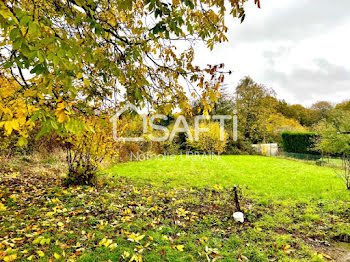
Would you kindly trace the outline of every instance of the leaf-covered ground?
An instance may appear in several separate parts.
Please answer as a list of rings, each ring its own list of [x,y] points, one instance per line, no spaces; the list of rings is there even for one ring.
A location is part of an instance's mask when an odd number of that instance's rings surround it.
[[[0,260],[9,261],[154,261],[265,261],[318,261],[329,260],[346,261],[346,249],[335,247],[334,241],[350,242],[350,204],[345,200],[268,200],[243,193],[241,204],[247,220],[243,224],[235,222],[232,218],[234,207],[233,195],[231,189],[216,185],[200,189],[189,188],[171,189],[161,184],[147,183],[142,184],[121,177],[108,180],[96,187],[61,188],[61,178],[45,172],[33,172],[32,165],[27,165],[19,170],[2,168],[0,179]]]

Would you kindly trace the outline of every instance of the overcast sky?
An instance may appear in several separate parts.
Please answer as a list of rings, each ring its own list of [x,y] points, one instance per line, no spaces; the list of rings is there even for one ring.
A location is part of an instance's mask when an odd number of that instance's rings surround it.
[[[199,63],[225,63],[225,67],[233,71],[232,75],[226,77],[226,83],[232,92],[240,79],[247,75],[251,76],[256,81],[275,90],[278,98],[283,99],[290,103],[298,103],[308,106],[319,100],[326,100],[332,102],[340,102],[346,99],[350,99],[350,0],[261,0],[261,10],[254,6],[252,0],[247,4],[245,21],[241,24],[236,20],[227,20],[229,42],[216,46],[214,50],[210,51],[198,45],[196,58]]]

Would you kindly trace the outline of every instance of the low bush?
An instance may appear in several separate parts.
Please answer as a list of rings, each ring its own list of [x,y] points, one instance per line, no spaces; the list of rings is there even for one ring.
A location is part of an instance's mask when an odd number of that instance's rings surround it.
[[[199,135],[198,140],[197,142],[194,135],[193,140],[194,141],[187,140],[186,143],[192,148],[200,152],[206,152],[204,153],[212,152],[220,154],[224,152],[227,143],[228,137],[228,135],[226,131],[224,131],[224,139],[221,139],[220,134],[220,127],[219,123],[215,122],[215,123],[202,124],[201,123],[200,128],[207,128],[209,132],[200,132]],[[195,134],[194,130],[192,129],[190,133]]]
[[[65,186],[76,185],[91,185],[95,183],[97,171],[103,160],[113,158],[118,152],[116,149],[118,144],[110,134],[112,133],[112,126],[107,115],[101,115],[99,116],[91,116],[87,121],[92,130],[88,129],[84,130],[79,134],[71,135],[65,139],[64,143],[65,143],[67,152],[68,172],[67,178],[64,182]]]

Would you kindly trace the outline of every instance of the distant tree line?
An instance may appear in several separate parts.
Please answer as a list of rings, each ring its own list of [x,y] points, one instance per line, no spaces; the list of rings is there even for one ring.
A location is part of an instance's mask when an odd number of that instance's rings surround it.
[[[201,152],[213,152],[223,154],[244,154],[252,152],[251,144],[258,143],[277,143],[282,146],[282,132],[315,132],[319,138],[315,142],[317,148],[313,149],[326,154],[348,154],[350,149],[350,136],[343,135],[338,132],[350,130],[350,100],[336,105],[326,101],[320,101],[308,107],[298,104],[290,104],[283,100],[277,99],[274,90],[256,82],[251,77],[244,77],[233,91],[224,86],[219,89],[220,95],[212,106],[209,115],[237,115],[238,121],[238,141],[233,141],[232,121],[225,121],[225,141],[219,141],[220,135],[220,130],[217,123],[202,121],[210,129],[208,134],[202,133],[196,143],[187,140],[186,133],[178,133],[173,141],[159,142],[152,142],[148,137],[142,133],[142,120],[133,112],[128,112],[119,119],[119,125],[124,127],[122,136],[144,136],[145,142],[120,143],[113,147],[120,161],[128,161],[130,153],[145,152],[166,153],[177,154],[189,150]],[[5,129],[0,129],[0,153],[5,155],[20,154],[25,154],[44,149],[52,150],[52,147],[59,147],[63,145],[53,136],[36,140],[35,138],[40,130],[39,126],[29,133],[27,146],[19,146],[20,135],[15,132],[10,136],[6,136]],[[184,115],[192,128],[194,116],[205,114],[208,108],[199,100],[194,100],[190,105],[191,110]],[[170,112],[167,120],[160,119],[158,124],[165,126],[171,131],[174,125],[177,116],[183,113]],[[154,130],[151,134],[162,136],[161,131]]]

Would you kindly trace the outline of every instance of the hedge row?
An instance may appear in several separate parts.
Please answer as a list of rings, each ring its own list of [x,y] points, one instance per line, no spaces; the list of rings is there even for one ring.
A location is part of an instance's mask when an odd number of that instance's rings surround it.
[[[292,153],[307,154],[320,154],[314,149],[315,141],[318,137],[315,133],[309,132],[283,132],[282,135],[282,143],[284,152]]]

